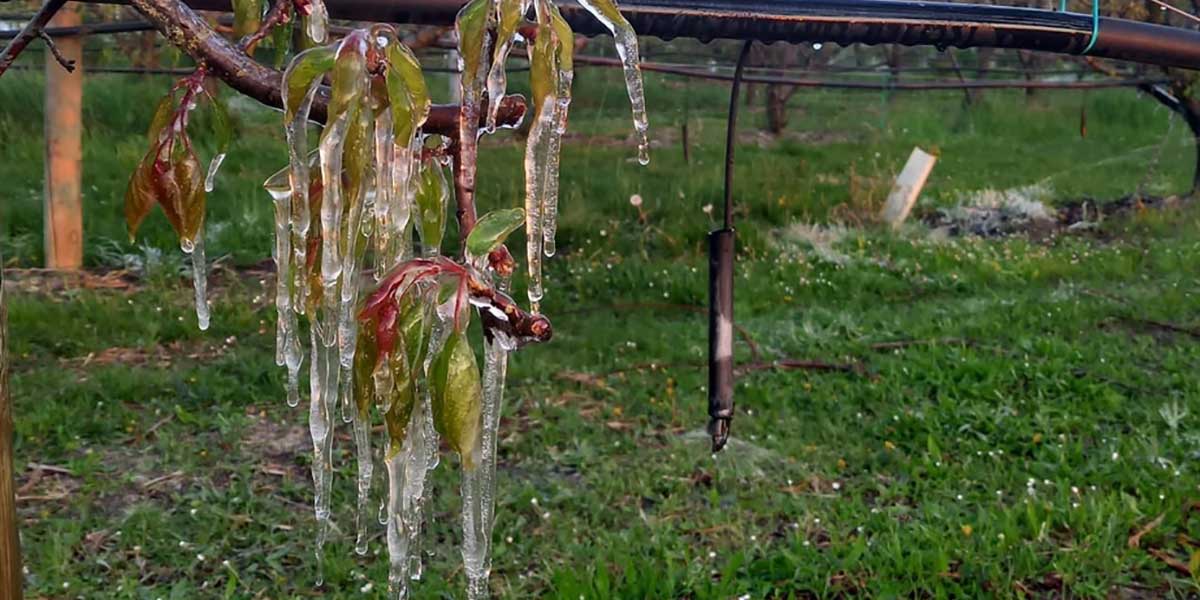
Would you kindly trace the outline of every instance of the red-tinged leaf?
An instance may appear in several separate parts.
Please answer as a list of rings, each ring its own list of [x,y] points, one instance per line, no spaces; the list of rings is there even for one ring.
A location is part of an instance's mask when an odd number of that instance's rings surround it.
[[[202,165],[194,151],[188,143],[182,154],[174,163],[175,178],[179,185],[179,195],[177,201],[177,207],[180,218],[180,225],[177,231],[181,240],[195,241],[203,226],[205,215],[206,193],[203,186],[205,174]]]
[[[152,148],[158,145],[160,135],[170,122],[176,115],[176,104],[175,91],[171,90],[159,101],[151,121],[147,134],[148,140]]]
[[[140,225],[156,203],[154,186],[152,182],[153,170],[153,155],[147,155],[138,165],[132,174],[128,183],[125,198],[125,214],[127,226],[131,242],[133,240]]]

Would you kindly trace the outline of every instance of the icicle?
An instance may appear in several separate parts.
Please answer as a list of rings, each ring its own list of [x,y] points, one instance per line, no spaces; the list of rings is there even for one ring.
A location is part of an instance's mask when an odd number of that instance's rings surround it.
[[[617,52],[622,62],[625,80],[632,107],[634,127],[638,140],[638,160],[643,165],[647,165],[649,160],[648,119],[645,105],[644,88],[640,67],[639,45],[636,33],[632,27],[619,12],[612,0],[578,0],[582,5],[608,28],[614,37]]]
[[[203,234],[201,230],[196,236],[194,240],[181,240],[181,249],[191,257],[196,314],[199,329],[205,332],[210,326],[210,312],[206,297],[207,269]]]
[[[311,10],[308,20],[308,36],[319,45],[326,41],[328,30],[328,12],[324,0],[311,0]]]
[[[318,77],[306,92],[306,96],[292,121],[285,124],[285,130],[289,153],[289,177],[292,194],[291,213],[292,246],[294,254],[294,263],[298,269],[303,269],[307,259],[307,239],[311,221],[309,192],[311,168],[308,145],[308,117],[316,92],[321,82]],[[307,285],[301,285],[297,288],[297,295],[294,310],[302,314],[305,309],[303,300],[306,296]],[[288,101],[289,88],[285,85],[283,91],[285,106]],[[291,77],[292,66],[285,74],[285,81]]]
[[[558,212],[561,142],[565,133],[571,97],[571,89],[574,73],[568,68],[560,69],[558,95],[554,104],[553,121],[550,131],[547,132],[548,142],[543,209],[543,250],[546,257],[552,257],[556,252],[556,235]]]
[[[357,501],[355,517],[356,525],[356,538],[355,551],[360,555],[366,555],[368,548],[367,542],[368,528],[371,518],[369,505],[370,501],[370,491],[374,469],[370,440],[371,425],[368,412],[364,411],[355,414],[353,428],[357,461]],[[342,387],[346,389],[353,389],[352,385],[348,384]]]
[[[332,417],[333,407],[336,402],[340,374],[335,345],[325,346],[315,326],[310,328],[312,360],[310,370],[310,403],[309,426],[314,449],[312,470],[315,490],[314,507],[317,529],[315,544],[315,553],[318,566],[318,586],[323,581],[323,549],[331,524],[330,502],[333,475],[332,458],[332,448],[334,424]]]
[[[321,168],[323,191],[321,214],[322,251],[321,256],[321,282],[325,293],[324,306],[328,315],[337,315],[339,291],[338,280],[342,273],[343,266],[341,248],[343,207],[342,188],[342,162],[345,137],[350,124],[350,113],[342,113],[323,134],[320,145]],[[328,345],[336,342],[336,327],[331,318],[323,318],[320,323],[323,338]]]
[[[214,187],[215,178],[223,162],[226,157],[226,153],[219,153],[210,161],[204,184],[204,188],[207,193],[211,193],[213,191]]]
[[[477,454],[481,459],[474,470],[464,470],[462,482],[463,514],[463,538],[462,554],[468,582],[468,599],[488,598],[488,584],[491,567],[490,551],[494,524],[495,494],[496,449],[509,352],[500,338],[503,334],[496,333],[496,337],[486,343],[483,379],[482,426]]]
[[[486,124],[487,133],[494,133],[497,127],[498,114],[502,100],[506,92],[507,82],[506,62],[517,36],[517,28],[524,19],[530,4],[530,0],[495,0],[493,9],[496,13],[497,25],[497,39],[491,66],[487,75],[486,86],[489,102]]]
[[[544,237],[542,208],[546,183],[545,178],[545,166],[548,160],[550,129],[552,125],[552,113],[544,110],[531,128],[528,138],[525,159],[526,199],[526,237],[527,245],[526,254],[529,276],[527,291],[533,313],[540,313],[540,302],[544,295],[542,272],[542,260]]]

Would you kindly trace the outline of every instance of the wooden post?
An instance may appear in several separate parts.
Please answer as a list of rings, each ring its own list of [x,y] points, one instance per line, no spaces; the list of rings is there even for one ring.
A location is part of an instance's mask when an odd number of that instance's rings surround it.
[[[3,287],[3,275],[0,271],[0,600],[20,600],[22,596],[22,564],[17,526],[16,495],[13,449],[13,420],[9,389],[7,345],[7,318]]]
[[[46,51],[45,136],[46,149],[45,158],[44,229],[46,264],[50,269],[77,269],[82,266],[83,250],[83,223],[81,195],[82,143],[82,90],[83,78],[81,37],[57,37],[55,44],[64,58],[75,61],[75,72],[68,72],[56,61],[51,52]],[[61,9],[50,23],[50,27],[65,27],[81,25],[81,18],[74,3],[69,3]]]

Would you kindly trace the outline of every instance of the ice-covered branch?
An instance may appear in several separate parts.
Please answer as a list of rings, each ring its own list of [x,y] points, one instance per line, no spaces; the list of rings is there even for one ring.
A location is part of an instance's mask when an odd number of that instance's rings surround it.
[[[171,44],[179,48],[198,62],[206,64],[211,72],[239,92],[269,106],[282,107],[281,86],[283,73],[261,64],[241,51],[231,42],[212,29],[206,21],[190,8],[177,0],[132,0],[132,4],[142,15],[159,29]],[[433,106],[424,128],[424,132],[454,137],[458,130],[458,106]],[[519,96],[507,96],[502,103],[500,117],[502,123],[512,125],[519,123],[525,114],[525,100]],[[310,116],[313,121],[324,122],[329,97],[328,90],[321,90],[314,100]]]

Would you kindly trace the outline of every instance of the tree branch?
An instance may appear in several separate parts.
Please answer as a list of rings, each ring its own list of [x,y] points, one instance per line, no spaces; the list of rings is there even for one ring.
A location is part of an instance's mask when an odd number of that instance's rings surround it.
[[[69,73],[73,73],[76,67],[76,62],[63,56],[54,42],[52,37],[43,30],[38,32],[39,37],[43,39],[52,55],[62,68]]]
[[[159,29],[171,44],[179,48],[198,62],[207,65],[209,71],[236,90],[266,105],[278,108],[282,107],[281,88],[282,73],[263,65],[239,50],[235,45],[212,29],[205,20],[184,4],[176,0],[132,0],[132,4],[142,15]],[[454,138],[457,134],[458,106],[439,105],[433,108],[424,127],[424,131]],[[525,113],[525,100],[519,96],[507,96],[501,104],[501,121],[507,125],[519,124]],[[329,96],[328,89],[321,89],[313,103],[310,119],[324,123]]]
[[[35,15],[9,43],[0,52],[0,77],[9,69],[23,50],[27,47],[32,40],[40,36],[44,28],[67,0],[47,0]],[[58,57],[57,52],[51,43],[52,50]]]

